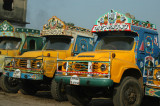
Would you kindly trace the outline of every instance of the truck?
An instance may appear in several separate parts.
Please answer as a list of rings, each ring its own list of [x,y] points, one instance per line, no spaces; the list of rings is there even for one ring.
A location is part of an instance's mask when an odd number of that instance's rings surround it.
[[[155,23],[154,25],[148,21],[141,21],[136,19],[130,15],[126,15],[114,10],[111,10],[105,14],[100,17],[96,22],[92,29],[93,34],[98,36],[96,43],[93,51],[81,53],[74,57],[69,57],[63,60],[57,60],[57,70],[55,78],[55,83],[62,83],[65,87],[66,94],[69,101],[74,105],[82,105],[86,106],[90,102],[92,98],[103,97],[108,98],[112,98],[114,106],[140,106],[142,99],[148,90],[150,95],[156,94],[154,96],[159,94],[159,86],[160,72],[159,60],[160,54],[158,44],[158,34]],[[149,82],[154,84],[148,86]],[[154,86],[154,90],[152,87],[149,86]]]
[[[6,90],[4,89],[6,91],[11,91],[9,92],[18,91],[20,88],[20,91],[24,94],[34,95],[37,91],[42,90],[51,90],[51,93],[54,98],[59,101],[66,100],[63,89],[58,89],[64,85],[60,84],[56,84],[54,80],[55,73],[57,68],[57,59],[64,59],[67,57],[74,56],[81,52],[92,51],[94,46],[93,38],[94,38],[90,30],[65,23],[61,20],[55,16],[54,16],[48,20],[48,23],[43,26],[43,30],[41,32],[41,36],[47,39],[43,49],[40,51],[30,51],[25,53],[20,56],[5,58],[5,62],[7,63],[7,61],[11,61],[10,64],[5,64],[5,69],[4,76],[14,79],[18,80],[17,85],[17,86],[21,86],[16,88],[11,86]],[[2,82],[7,89],[8,85],[8,84],[7,84],[4,79],[3,82]],[[55,91],[59,92],[57,95]],[[9,90],[12,89],[14,90]]]
[[[16,28],[10,24],[7,20],[4,20],[0,25],[0,79],[3,80],[4,78],[4,76],[2,76],[4,69],[4,61],[5,57],[9,57],[18,56],[22,54],[27,51],[40,50],[42,49],[42,44],[43,46],[42,40],[43,40],[40,36],[40,30],[31,29],[25,28]],[[11,86],[15,81],[11,80],[13,79],[8,79],[8,81],[10,81]]]

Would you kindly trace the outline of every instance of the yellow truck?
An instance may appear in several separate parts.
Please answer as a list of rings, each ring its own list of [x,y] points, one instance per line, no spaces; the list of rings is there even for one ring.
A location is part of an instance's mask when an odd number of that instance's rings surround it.
[[[140,106],[142,99],[143,95],[148,93],[144,92],[144,87],[149,93],[149,87],[160,83],[152,80],[159,80],[160,79],[160,75],[159,71],[155,70],[153,77],[153,72],[152,68],[156,67],[159,63],[158,33],[155,25],[147,21],[147,22],[134,19],[128,15],[127,16],[115,10],[111,10],[105,14],[100,17],[96,22],[91,31],[98,36],[98,38],[95,44],[94,51],[81,53],[74,57],[69,57],[63,60],[57,60],[57,73],[55,77],[56,84],[63,83],[66,87],[66,94],[70,102],[74,105],[82,105],[86,106],[90,102],[92,98],[99,97],[108,97],[113,99],[114,106]],[[151,80],[153,84],[149,86],[149,81],[151,84]],[[145,88],[148,87],[148,89]]]
[[[5,58],[5,62],[7,63],[7,61],[12,61],[8,64],[5,64],[5,69],[4,76],[18,80],[17,85],[16,87],[9,86],[7,82],[6,84],[4,79],[0,82],[3,83],[4,89],[3,90],[7,92],[17,92],[20,88],[20,91],[24,94],[34,94],[39,90],[46,90],[51,89],[51,92],[55,99],[60,101],[66,99],[64,95],[60,94],[61,97],[62,95],[62,99],[58,97],[60,96],[54,93],[56,89],[57,90],[62,90],[58,87],[63,85],[54,85],[54,78],[55,72],[57,68],[57,59],[64,59],[67,57],[74,56],[81,52],[84,52],[93,50],[93,44],[94,46],[93,37],[91,31],[87,29],[70,25],[66,25],[65,23],[55,16],[52,17],[52,18],[48,20],[48,23],[43,26],[43,30],[41,32],[41,36],[47,39],[44,48],[40,51],[33,51],[27,52],[20,56]],[[17,86],[22,86],[20,87],[17,90]]]
[[[40,31],[38,30],[23,28],[16,28],[12,26],[9,22],[5,21],[0,24],[0,78],[3,79],[4,77],[1,78],[2,72],[3,74],[4,66],[4,61],[5,57],[9,57],[18,56],[22,54],[27,51],[40,50],[42,49],[42,44],[43,46],[42,40],[43,40],[40,36]]]

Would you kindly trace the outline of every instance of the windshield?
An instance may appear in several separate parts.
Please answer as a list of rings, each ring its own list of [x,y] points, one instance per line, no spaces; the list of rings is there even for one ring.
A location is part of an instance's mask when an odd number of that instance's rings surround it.
[[[46,50],[68,50],[70,46],[71,41],[71,37],[52,37],[48,38],[46,43],[47,45],[46,46]]]
[[[133,46],[134,42],[134,38],[132,37],[122,37],[116,36],[118,37],[115,36],[113,37],[107,36],[104,37],[103,36],[97,45],[96,50],[131,50]]]
[[[7,50],[17,50],[19,48],[21,41],[21,39],[20,38],[6,37],[0,37],[0,49]]]

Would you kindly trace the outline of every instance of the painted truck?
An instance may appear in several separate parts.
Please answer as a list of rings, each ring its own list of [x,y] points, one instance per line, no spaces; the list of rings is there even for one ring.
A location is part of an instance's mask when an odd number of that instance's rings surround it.
[[[9,22],[5,21],[0,24],[0,76],[2,75],[4,68],[4,58],[7,57],[19,56],[20,55],[27,51],[36,50],[41,50],[42,48],[42,38],[40,36],[40,31],[38,30],[23,28],[14,28]]]
[[[61,94],[55,94],[55,91],[60,90],[62,90],[58,87],[63,85],[54,85],[55,83],[53,79],[54,79],[55,72],[57,68],[57,59],[64,59],[67,57],[74,56],[81,52],[84,52],[93,50],[93,36],[90,30],[83,28],[74,26],[66,25],[65,23],[55,16],[52,17],[52,18],[48,20],[48,22],[43,28],[43,29],[40,35],[46,38],[46,43],[42,51],[35,51],[27,52],[22,55],[18,57],[5,58],[5,62],[10,61],[11,61],[10,64],[5,64],[5,70],[4,75],[7,77],[11,77],[11,78],[19,80],[16,87],[14,87],[10,86],[6,83],[5,84],[5,80],[2,82],[7,89],[4,91],[14,92],[20,90],[16,88],[18,86],[22,85],[20,91],[24,94],[34,94],[39,90],[47,90],[49,89],[46,89],[51,87],[51,93],[55,99],[60,101],[66,99],[65,95]],[[60,99],[59,96],[64,96]]]
[[[140,106],[141,102],[144,95],[144,89],[147,85],[148,77],[149,76],[153,75],[153,71],[151,67],[156,67],[159,63],[159,55],[158,38],[158,34],[156,30],[156,26],[147,21],[147,22],[134,19],[129,17],[131,15],[125,15],[116,11],[112,10],[107,13],[103,15],[96,21],[96,25],[93,25],[92,32],[98,36],[97,42],[95,44],[94,51],[81,53],[74,57],[69,57],[63,60],[58,60],[57,62],[58,66],[57,71],[55,78],[56,83],[63,83],[66,87],[66,94],[70,102],[75,105],[87,105],[93,97],[107,97],[113,98],[113,102],[115,106]],[[153,77],[156,81],[160,79],[159,74],[160,73],[156,71]],[[157,81],[155,84],[159,84]]]

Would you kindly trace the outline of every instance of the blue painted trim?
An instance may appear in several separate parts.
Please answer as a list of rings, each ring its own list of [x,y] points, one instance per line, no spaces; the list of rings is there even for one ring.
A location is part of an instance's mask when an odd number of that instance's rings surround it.
[[[26,73],[21,73],[20,79],[24,79],[35,80],[43,80],[43,75],[42,74],[38,74]],[[15,72],[5,71],[3,74],[9,77],[13,77],[13,73]]]

